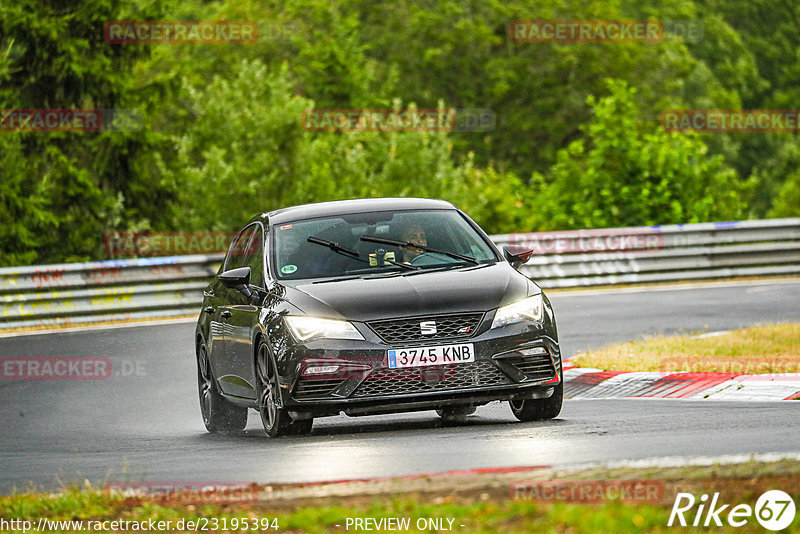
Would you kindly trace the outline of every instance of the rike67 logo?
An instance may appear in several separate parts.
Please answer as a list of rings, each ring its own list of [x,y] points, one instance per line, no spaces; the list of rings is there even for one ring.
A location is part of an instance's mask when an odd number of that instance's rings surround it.
[[[772,531],[780,531],[790,526],[795,519],[796,511],[795,504],[791,496],[781,490],[770,490],[762,494],[758,499],[754,508],[747,504],[739,504],[733,507],[729,504],[724,504],[719,500],[720,493],[714,493],[710,503],[708,494],[703,494],[698,501],[691,493],[678,493],[669,517],[667,526],[721,527],[725,525],[735,527],[743,527],[754,517],[761,526]],[[696,503],[698,507],[694,510]]]

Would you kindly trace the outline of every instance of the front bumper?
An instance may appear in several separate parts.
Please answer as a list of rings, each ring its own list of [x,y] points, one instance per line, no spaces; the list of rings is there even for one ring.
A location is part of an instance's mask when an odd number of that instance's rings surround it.
[[[362,341],[341,341],[323,340],[295,345],[288,351],[286,380],[282,385],[285,407],[293,417],[299,419],[344,413],[351,415],[362,415],[436,409],[446,406],[468,404],[479,405],[498,400],[549,397],[561,380],[561,355],[554,329],[547,323],[520,323],[492,330],[490,318],[484,320],[474,336],[467,338],[393,344],[386,343],[364,325],[355,324],[366,339]],[[393,369],[388,367],[387,352],[391,348],[413,347],[459,343],[473,343],[475,362],[423,367]],[[336,373],[309,376],[303,372],[308,366],[339,366]]]

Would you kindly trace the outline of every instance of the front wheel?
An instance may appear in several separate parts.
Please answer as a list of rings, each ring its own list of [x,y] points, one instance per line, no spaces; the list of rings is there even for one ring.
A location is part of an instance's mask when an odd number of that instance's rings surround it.
[[[198,388],[201,411],[205,427],[210,433],[228,434],[240,432],[244,429],[247,423],[247,408],[236,406],[227,401],[219,392],[211,370],[211,366],[206,347],[201,344],[198,350],[197,362],[198,366]]]
[[[521,421],[528,421],[552,419],[558,416],[561,410],[563,402],[563,374],[562,372],[560,384],[554,388],[554,392],[550,397],[542,399],[535,399],[513,400],[509,401],[510,406],[513,413],[516,418]]]
[[[259,410],[265,431],[269,437],[273,438],[285,435],[301,435],[310,433],[313,423],[313,419],[292,420],[289,414],[281,405],[278,375],[276,367],[267,344],[262,341],[258,347],[256,366],[258,380]]]

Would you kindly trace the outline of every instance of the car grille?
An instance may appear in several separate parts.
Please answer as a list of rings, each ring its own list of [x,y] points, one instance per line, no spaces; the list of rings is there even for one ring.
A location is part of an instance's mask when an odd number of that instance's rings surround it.
[[[536,356],[515,359],[511,362],[513,366],[526,375],[527,379],[551,379],[555,377],[555,369],[548,354]]]
[[[298,383],[295,389],[294,397],[299,400],[303,400],[327,396],[343,382],[342,378],[330,379],[315,379],[301,378]]]
[[[388,369],[383,369],[372,374],[355,390],[352,397],[370,397],[412,393],[455,390],[486,386],[505,385],[515,383],[492,363],[483,361],[474,363],[420,368]]]
[[[445,316],[428,316],[390,320],[374,321],[366,324],[383,340],[388,343],[436,340],[461,337],[465,338],[473,335],[476,331],[483,316],[482,312]],[[436,325],[436,334],[422,334],[420,323],[425,321],[434,321]]]

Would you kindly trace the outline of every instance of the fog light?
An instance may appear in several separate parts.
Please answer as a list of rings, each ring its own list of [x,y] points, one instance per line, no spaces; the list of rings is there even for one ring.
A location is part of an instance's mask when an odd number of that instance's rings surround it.
[[[523,356],[529,356],[546,355],[548,354],[547,350],[543,347],[534,347],[532,348],[523,349],[519,351]]]
[[[316,366],[310,366],[305,368],[302,375],[310,375],[329,374],[334,373],[339,370],[340,366],[336,365],[320,365]]]

